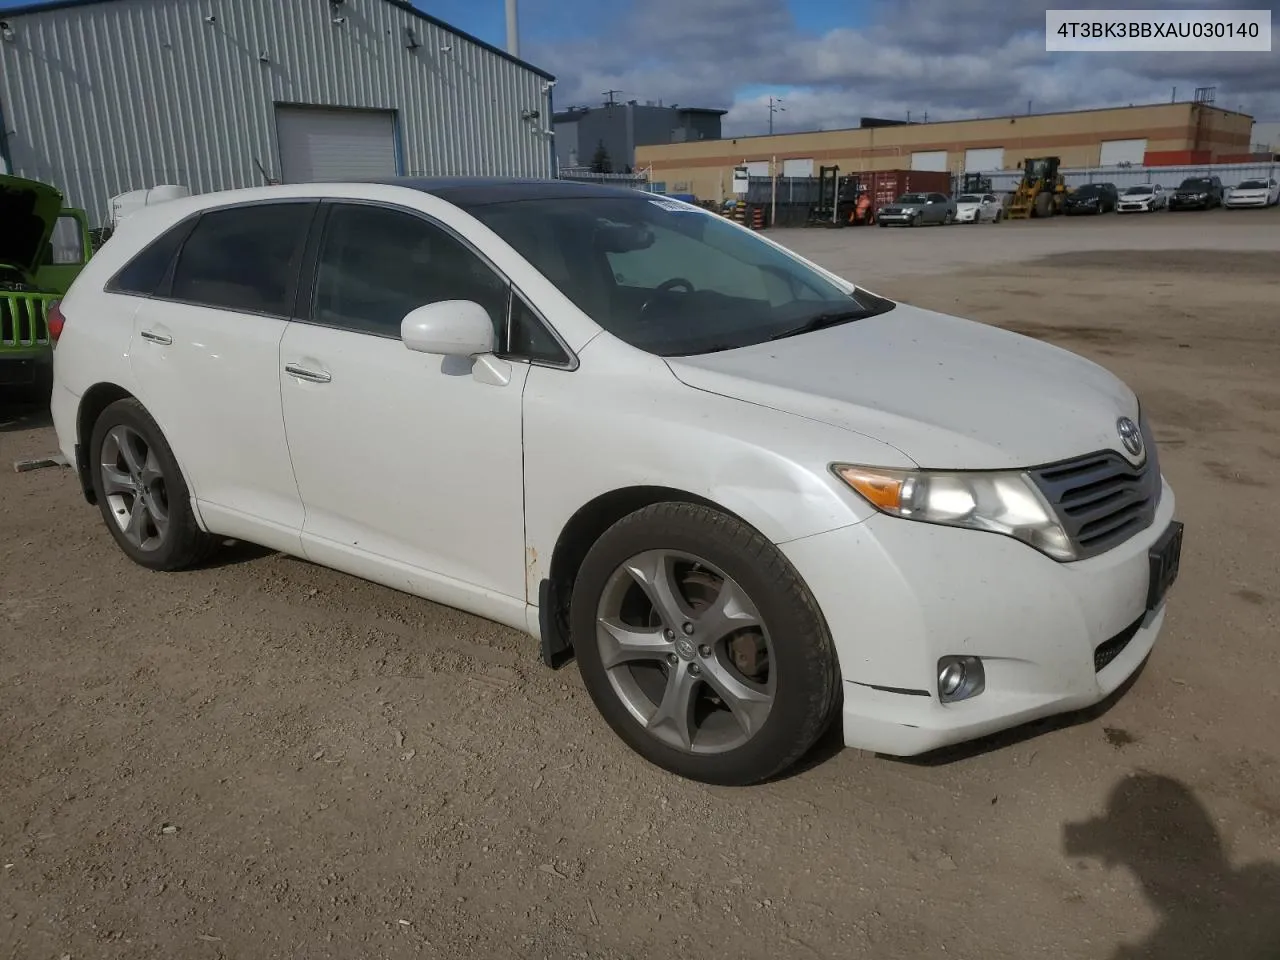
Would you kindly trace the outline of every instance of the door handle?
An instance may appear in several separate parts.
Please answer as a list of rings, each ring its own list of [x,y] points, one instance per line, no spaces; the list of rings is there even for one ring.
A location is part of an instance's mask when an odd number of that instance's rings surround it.
[[[315,371],[295,363],[287,363],[284,368],[286,373],[298,379],[314,383],[325,384],[331,382],[331,374],[326,371]]]
[[[140,335],[144,340],[161,345],[172,345],[174,339],[170,336],[149,330],[141,330]]]

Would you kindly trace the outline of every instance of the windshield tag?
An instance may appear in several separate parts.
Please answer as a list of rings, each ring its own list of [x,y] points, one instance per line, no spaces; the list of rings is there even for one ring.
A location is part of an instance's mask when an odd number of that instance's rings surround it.
[[[680,213],[701,213],[705,212],[701,208],[685,204],[678,201],[668,200],[650,200],[649,202],[656,206],[668,211]]]

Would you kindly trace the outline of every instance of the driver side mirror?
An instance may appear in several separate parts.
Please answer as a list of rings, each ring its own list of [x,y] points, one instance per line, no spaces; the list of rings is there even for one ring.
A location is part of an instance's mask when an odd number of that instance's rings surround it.
[[[480,304],[472,301],[448,300],[425,305],[414,309],[401,322],[401,338],[406,348],[416,352],[445,356],[472,357],[492,353],[495,348],[494,325],[488,313]]]

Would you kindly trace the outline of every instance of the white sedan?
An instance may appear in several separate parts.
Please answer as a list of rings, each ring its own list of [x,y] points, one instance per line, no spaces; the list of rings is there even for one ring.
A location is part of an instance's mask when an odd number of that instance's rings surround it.
[[[621,188],[550,181],[392,179],[385,182],[278,186],[176,199],[128,217],[48,316],[56,350],[52,409],[59,445],[121,552],[146,568],[170,571],[196,566],[227,537],[250,541],[506,624],[537,638],[549,668],[575,657],[586,688],[611,728],[644,758],[682,776],[720,784],[754,783],[793,766],[835,720],[849,746],[907,756],[1099,702],[1135,672],[1155,643],[1178,566],[1182,529],[1139,398],[1105,368],[1041,341],[891,301],[844,280],[748,229],[692,205]]]
[[[1003,206],[999,198],[993,194],[963,194],[957,198],[957,222],[962,223],[1000,222],[1003,217]]]
[[[1228,191],[1224,200],[1224,206],[1230,208],[1257,207],[1268,207],[1280,203],[1280,181],[1274,178],[1257,178],[1243,181]]]
[[[1161,185],[1142,184],[1129,187],[1120,194],[1117,213],[1134,213],[1151,212],[1162,209],[1168,209],[1168,195]]]

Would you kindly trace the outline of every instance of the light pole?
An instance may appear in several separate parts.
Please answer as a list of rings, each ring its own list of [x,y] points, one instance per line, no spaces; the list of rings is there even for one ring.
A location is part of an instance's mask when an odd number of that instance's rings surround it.
[[[774,114],[778,112],[785,112],[785,107],[781,106],[783,102],[782,98],[777,98],[770,96],[768,101],[769,121],[769,133],[771,136],[774,132]]]
[[[505,8],[506,14],[507,52],[514,57],[519,57],[518,1],[519,0],[506,0]]]

